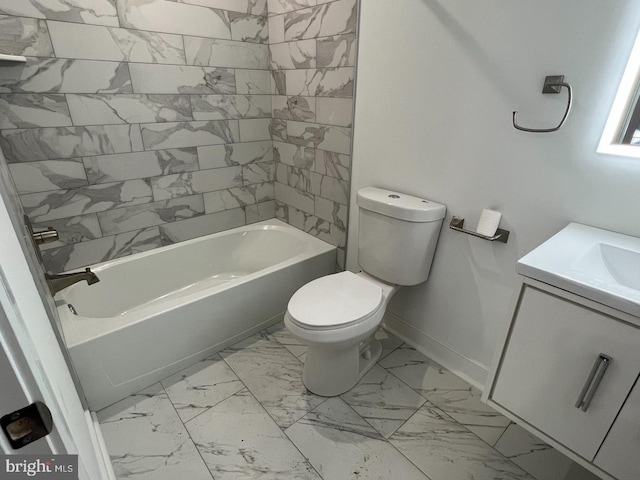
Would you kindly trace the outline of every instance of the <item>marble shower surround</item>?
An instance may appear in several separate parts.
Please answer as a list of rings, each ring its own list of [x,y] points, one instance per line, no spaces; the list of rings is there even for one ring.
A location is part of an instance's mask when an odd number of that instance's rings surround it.
[[[65,0],[54,9],[42,0],[0,0],[0,47],[4,53],[27,55],[27,65],[3,65],[0,69],[0,142],[26,211],[36,225],[57,227],[61,241],[48,245],[44,253],[47,269],[60,272],[276,216],[276,199],[280,219],[343,248],[346,234],[353,68],[353,46],[355,42],[355,0],[320,1],[252,0]],[[294,63],[297,44],[313,53],[313,61]],[[294,168],[296,155],[301,151],[309,161]],[[276,32],[275,42],[269,38],[269,28]],[[280,182],[273,184],[278,171]]]

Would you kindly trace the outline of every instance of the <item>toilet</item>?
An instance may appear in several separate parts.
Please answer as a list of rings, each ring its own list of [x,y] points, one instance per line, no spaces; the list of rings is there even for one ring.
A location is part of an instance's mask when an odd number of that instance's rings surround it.
[[[373,336],[381,322],[389,300],[401,286],[415,285],[427,281],[446,209],[444,205],[413,196],[374,187],[366,187],[357,192],[357,203],[359,210],[358,262],[363,271],[357,274],[347,271],[321,277],[301,287],[290,299],[284,319],[285,326],[293,336],[308,345],[303,371],[303,381],[308,390],[320,396],[337,396],[351,389],[381,356],[381,344]]]

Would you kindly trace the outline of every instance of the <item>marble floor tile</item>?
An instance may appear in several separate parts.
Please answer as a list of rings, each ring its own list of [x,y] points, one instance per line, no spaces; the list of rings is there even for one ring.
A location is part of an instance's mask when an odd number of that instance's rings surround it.
[[[457,376],[430,360],[419,352],[409,346],[401,346],[379,363],[427,399],[492,446],[510,423],[508,419],[481,401],[481,392]]]
[[[395,449],[373,428],[365,421],[340,398],[331,398],[284,431],[325,480],[355,479],[380,480],[400,479],[405,480],[415,479],[428,480],[416,467]]]
[[[429,403],[427,403],[406,422],[389,440],[401,453],[414,463],[432,480],[533,480],[531,476],[511,462],[464,427]]]
[[[375,338],[380,342],[382,347],[382,351],[381,356],[379,361],[383,359],[403,344],[402,340],[399,339],[383,328],[381,327],[376,331]]]
[[[313,468],[251,394],[245,389],[218,404],[187,423],[186,427],[216,480],[239,480],[246,479],[277,480],[308,480],[320,478]]]
[[[274,419],[280,427],[286,428],[317,406],[326,400],[325,398],[314,395],[307,390],[302,382],[302,363],[274,338],[265,332],[248,338],[234,346],[220,352],[222,357]]]
[[[117,478],[135,480],[173,480],[177,478],[187,478],[191,480],[209,480],[213,478],[175,411],[162,386],[158,383],[109,407],[98,412],[101,428]]]
[[[280,322],[267,330],[274,338],[295,356],[299,358],[299,357],[307,352],[307,346],[302,341],[295,338],[286,328],[283,322]]]
[[[506,457],[538,480],[597,480],[598,477],[534,436],[516,424],[511,424],[496,444],[495,448]]]
[[[219,355],[216,354],[161,381],[161,382],[182,421],[186,422],[232,395],[245,388],[243,384]]]
[[[387,439],[425,403],[425,399],[379,365],[374,365],[372,369],[362,378],[354,388],[340,397]]]

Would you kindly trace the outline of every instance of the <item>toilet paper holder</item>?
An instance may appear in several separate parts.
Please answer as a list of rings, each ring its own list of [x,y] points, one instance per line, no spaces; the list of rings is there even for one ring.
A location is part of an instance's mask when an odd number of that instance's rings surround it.
[[[488,236],[463,228],[464,224],[464,218],[456,216],[453,216],[450,223],[449,227],[453,230],[457,231],[490,241],[495,241],[503,243],[507,243],[509,236],[510,232],[506,230],[498,228],[494,236]]]

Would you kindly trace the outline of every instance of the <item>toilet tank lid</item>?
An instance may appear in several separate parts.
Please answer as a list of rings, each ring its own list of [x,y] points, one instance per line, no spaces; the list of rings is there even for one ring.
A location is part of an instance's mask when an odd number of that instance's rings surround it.
[[[357,204],[361,208],[394,218],[412,222],[427,222],[436,221],[444,218],[446,211],[446,206],[422,198],[375,187],[366,187],[359,190],[357,194]]]

